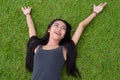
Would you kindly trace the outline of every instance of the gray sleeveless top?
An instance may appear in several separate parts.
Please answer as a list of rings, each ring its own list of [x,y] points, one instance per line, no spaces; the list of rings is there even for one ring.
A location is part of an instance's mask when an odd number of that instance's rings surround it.
[[[42,49],[41,45],[38,49],[38,50],[34,56],[34,64],[32,76],[32,80],[60,80],[60,76],[62,69],[63,66],[65,62],[63,55],[63,53],[62,46],[59,46],[58,48],[50,50],[46,50]]]

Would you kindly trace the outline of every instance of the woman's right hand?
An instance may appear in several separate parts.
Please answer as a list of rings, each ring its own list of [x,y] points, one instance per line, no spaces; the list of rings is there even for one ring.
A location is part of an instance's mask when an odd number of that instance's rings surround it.
[[[93,11],[97,14],[98,14],[102,11],[105,6],[106,6],[107,2],[104,2],[100,3],[97,7],[94,3]]]
[[[27,15],[30,14],[32,7],[27,6],[29,7],[27,8],[28,7],[23,7],[21,8],[23,13],[25,14],[23,15]]]

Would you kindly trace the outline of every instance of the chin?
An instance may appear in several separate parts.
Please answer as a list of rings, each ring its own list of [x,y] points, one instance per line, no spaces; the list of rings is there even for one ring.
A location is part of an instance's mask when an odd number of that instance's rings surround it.
[[[61,40],[63,38],[60,36],[56,36],[56,35],[52,37],[56,40]]]
[[[64,38],[58,37],[54,37],[54,40],[58,40],[60,41]]]

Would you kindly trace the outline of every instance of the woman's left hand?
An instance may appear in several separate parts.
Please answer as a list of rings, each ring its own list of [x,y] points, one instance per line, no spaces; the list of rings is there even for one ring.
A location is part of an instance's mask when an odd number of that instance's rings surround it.
[[[102,11],[105,6],[106,6],[107,2],[102,3],[104,2],[100,3],[97,7],[94,3],[94,6],[93,11],[98,14]]]
[[[23,13],[24,13],[24,15],[30,14],[32,7],[28,7],[30,6],[26,7],[23,7],[21,8]]]

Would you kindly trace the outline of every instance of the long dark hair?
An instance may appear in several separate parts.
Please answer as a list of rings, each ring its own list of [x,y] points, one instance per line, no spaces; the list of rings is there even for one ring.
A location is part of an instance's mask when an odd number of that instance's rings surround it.
[[[46,45],[48,43],[49,39],[49,35],[48,30],[52,25],[55,21],[61,21],[65,23],[66,27],[66,32],[64,38],[60,41],[59,45],[62,45],[67,51],[67,55],[66,66],[66,70],[68,75],[73,75],[71,76],[77,77],[77,76],[81,77],[79,71],[76,67],[76,62],[77,52],[76,47],[74,43],[71,39],[70,32],[71,34],[71,25],[67,22],[64,20],[60,19],[56,19],[52,21],[48,26],[48,28],[44,36],[42,37],[44,38],[38,39],[39,40],[35,42],[37,43],[34,43],[32,47],[31,48],[29,47],[30,45],[30,43],[28,43],[32,41],[29,41],[28,40],[27,49],[26,64],[26,66],[27,70],[32,72],[33,70],[33,66],[34,52],[35,47],[33,47],[34,46],[36,46],[40,44],[41,45]]]

